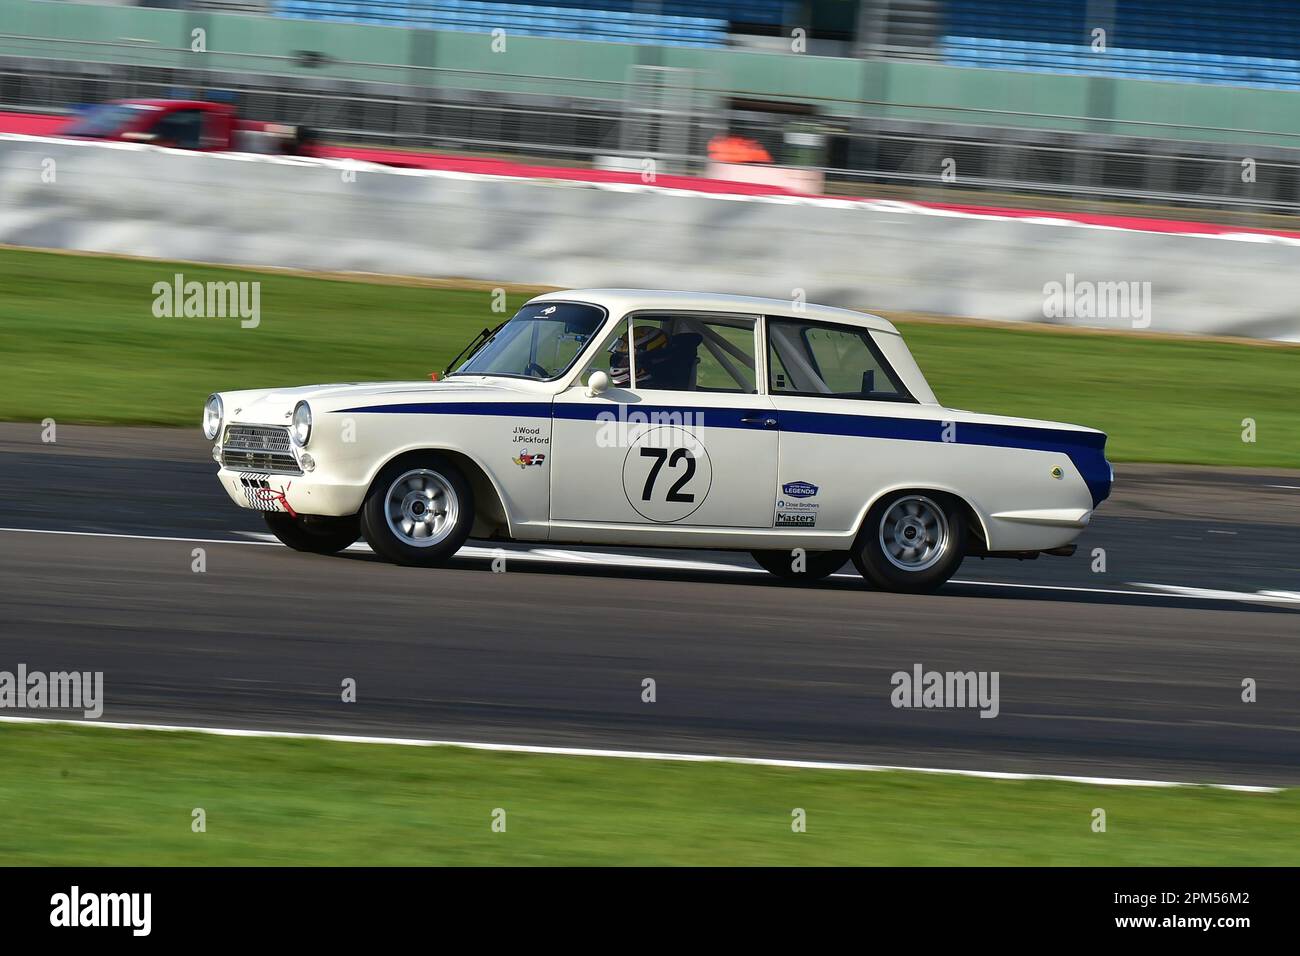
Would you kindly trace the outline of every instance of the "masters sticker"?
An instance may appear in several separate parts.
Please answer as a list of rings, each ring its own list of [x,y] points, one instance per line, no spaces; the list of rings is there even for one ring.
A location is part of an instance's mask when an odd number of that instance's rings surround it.
[[[777,499],[774,523],[774,527],[816,527],[819,504],[799,500]],[[798,486],[806,484],[797,482],[783,486],[783,491],[788,491],[792,486]],[[808,497],[816,493],[816,486],[810,486],[813,490],[808,493]]]

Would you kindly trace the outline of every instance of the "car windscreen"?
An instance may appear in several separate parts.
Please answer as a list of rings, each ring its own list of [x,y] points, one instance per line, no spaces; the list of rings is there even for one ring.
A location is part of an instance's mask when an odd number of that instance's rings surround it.
[[[497,375],[545,380],[553,379],[567,371],[601,327],[606,317],[604,309],[588,304],[543,301],[525,306],[452,374]]]
[[[82,114],[62,135],[97,137],[107,136],[117,132],[140,114],[151,108],[136,104],[105,104],[91,109]]]

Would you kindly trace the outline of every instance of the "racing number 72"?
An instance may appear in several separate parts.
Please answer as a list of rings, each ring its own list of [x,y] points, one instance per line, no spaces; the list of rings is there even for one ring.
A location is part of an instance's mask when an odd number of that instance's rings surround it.
[[[686,448],[675,448],[669,458],[669,450],[665,448],[643,447],[640,451],[641,457],[651,457],[655,459],[643,488],[642,501],[651,501],[655,482],[666,460],[670,469],[675,469],[681,461],[685,461],[685,471],[669,490],[665,501],[674,502],[694,502],[694,495],[690,493],[683,493],[681,489],[689,482],[695,473],[697,467],[694,455]]]

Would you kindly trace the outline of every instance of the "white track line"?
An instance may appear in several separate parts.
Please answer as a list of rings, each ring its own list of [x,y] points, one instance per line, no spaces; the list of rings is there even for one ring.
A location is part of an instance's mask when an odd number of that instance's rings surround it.
[[[746,574],[767,574],[759,568],[736,564],[623,554],[583,552],[554,548],[512,544],[508,546],[464,546],[457,556],[487,560],[503,554],[513,560],[532,562],[684,571],[723,572]],[[954,578],[950,583],[970,587],[1145,597],[1207,601],[1276,604],[1300,604],[1300,593],[1275,590],[1242,592],[1130,581],[1130,587],[1144,590],[1001,582]],[[283,547],[272,535],[258,532],[236,532],[241,538],[222,539],[20,528],[0,528],[0,533],[42,534],[188,543],[250,545]],[[366,543],[358,542],[345,550],[357,553],[373,553]],[[835,574],[839,578],[850,579],[855,575]]]
[[[1292,592],[1272,590],[1261,591],[1250,594],[1210,589],[1151,583],[1138,583],[1137,586],[1155,589],[1159,591],[1194,599],[1219,600],[1230,600],[1259,603],[1271,603],[1300,604],[1300,592]]]
[[[0,528],[0,532],[15,533],[41,534],[158,541],[171,541],[185,543],[234,544],[241,545],[254,544],[258,545],[279,544],[279,542],[253,540],[204,538],[113,533],[21,528]]]
[[[1174,597],[1192,600],[1256,603],[1300,603],[1300,594],[1273,590],[1242,592],[1140,582],[1128,582],[1132,587],[1154,589],[1145,591],[997,582],[952,579],[951,583],[965,585],[1020,589],[1035,589],[1148,597]]]
[[[503,744],[462,741],[242,729],[141,723],[0,716],[0,723],[69,726],[138,731],[181,732],[230,737],[317,740],[344,743],[422,747],[450,747],[482,751],[544,755],[646,760],[693,763],[719,763],[783,768],[867,772],[907,772],[1014,781],[1050,781],[1102,786],[1167,788],[1178,787],[1201,787],[1248,793],[1278,793],[1284,788],[1251,785],[1205,784],[1140,779],[948,769],[834,762],[644,751]]]

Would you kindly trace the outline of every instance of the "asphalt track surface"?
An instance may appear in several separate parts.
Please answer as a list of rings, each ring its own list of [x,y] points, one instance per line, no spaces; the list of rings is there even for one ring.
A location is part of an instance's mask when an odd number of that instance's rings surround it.
[[[810,589],[778,584],[742,555],[511,547],[503,574],[490,571],[488,544],[444,570],[398,569],[359,549],[337,557],[306,556],[266,542],[260,516],[233,507],[213,477],[207,445],[195,431],[60,426],[57,444],[43,444],[38,424],[0,424],[0,528],[0,549],[0,669],[104,671],[105,720],[854,762],[922,767],[1286,786],[1300,784],[1300,473],[1120,465],[1114,495],[1082,538],[1077,556],[1024,562],[970,559],[940,595],[877,594],[848,572]],[[982,720],[975,710],[895,709],[890,675],[919,663],[926,669],[1000,672],[1000,715]],[[357,680],[358,702],[342,704],[339,687],[348,676]],[[1257,681],[1257,702],[1241,701],[1243,678]],[[206,573],[190,570],[195,546],[206,549]],[[1092,572],[1091,549],[1105,548],[1107,570]],[[656,681],[656,702],[642,702],[642,680]]]

